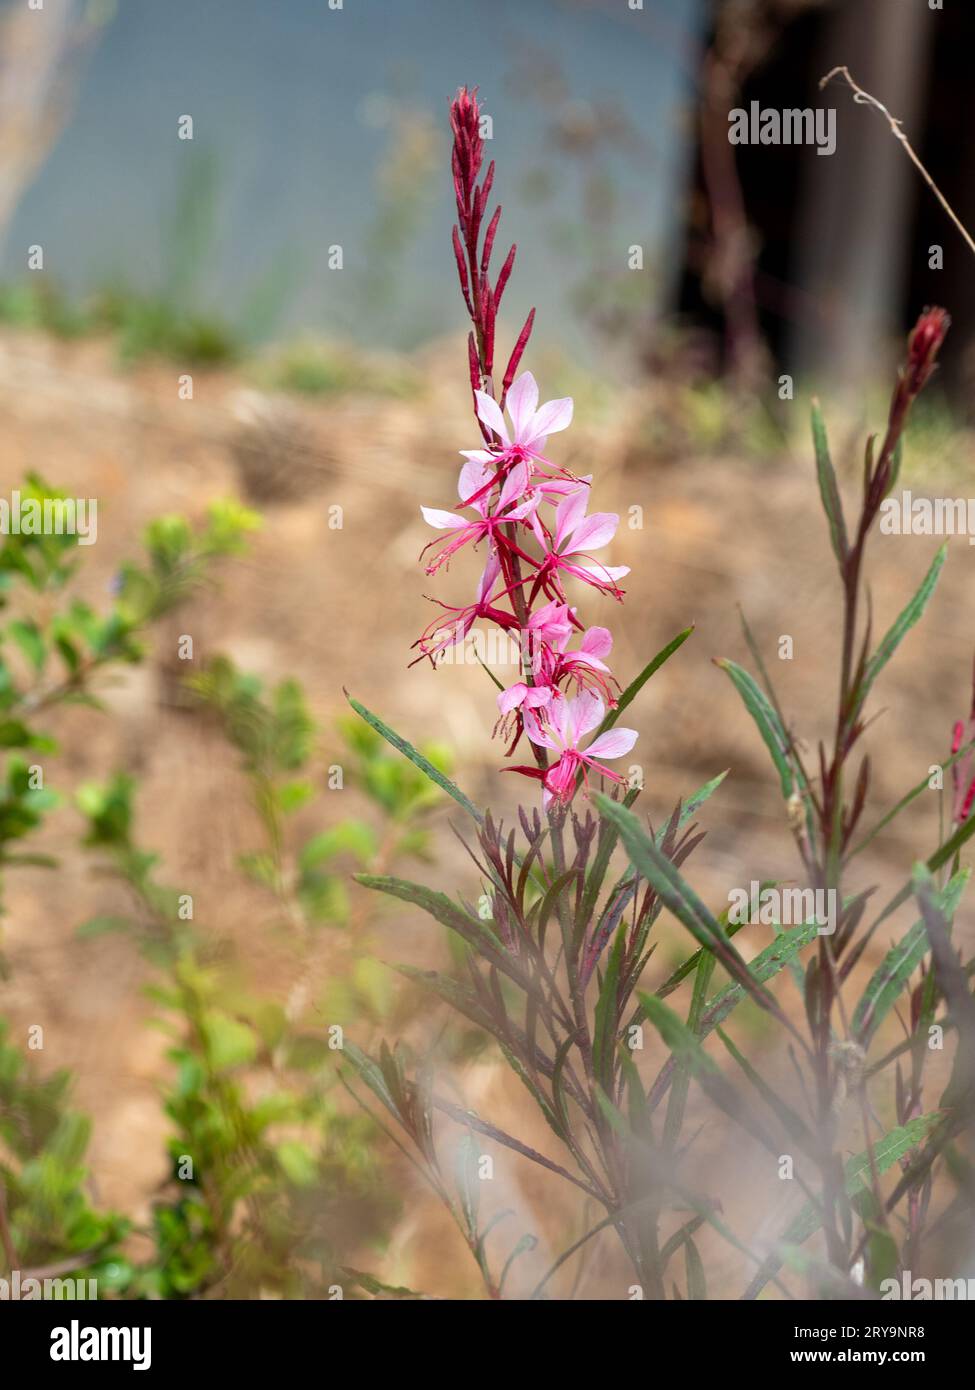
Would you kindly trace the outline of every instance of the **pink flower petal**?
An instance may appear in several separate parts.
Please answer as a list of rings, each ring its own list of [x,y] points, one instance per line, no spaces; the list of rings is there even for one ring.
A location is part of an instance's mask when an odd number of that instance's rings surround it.
[[[437,529],[454,529],[467,526],[469,524],[466,519],[452,512],[421,506],[421,511],[425,520]]]
[[[461,467],[458,482],[458,494],[462,503],[466,504],[466,499],[473,497],[489,482],[493,473],[491,466],[478,459],[471,459]],[[480,511],[486,512],[487,494],[472,504]]]
[[[529,691],[529,687],[524,682],[518,682],[500,692],[497,698],[497,704],[501,714],[506,715],[519,706],[524,700]]]
[[[527,708],[540,708],[549,704],[556,693],[550,686],[536,686],[527,688],[524,702]]]
[[[589,582],[604,586],[611,586],[631,571],[629,566],[605,566],[594,561],[590,563],[569,564],[563,567],[569,572],[573,573]]]
[[[609,543],[615,534],[619,524],[618,514],[604,513],[595,513],[581,521],[572,534],[569,551],[564,549],[563,553],[579,553],[598,549]]]
[[[506,405],[513,427],[513,436],[516,441],[521,442],[529,430],[538,405],[538,386],[532,373],[527,371],[517,377],[507,394]]]
[[[585,758],[617,758],[631,751],[638,737],[638,732],[628,728],[613,728],[597,737],[585,751]]]
[[[505,446],[511,445],[509,437],[502,413],[496,401],[484,392],[479,390],[475,392],[478,418],[490,429],[494,431],[500,438]]]
[[[572,723],[574,731],[573,745],[577,745],[580,739],[601,723],[605,713],[605,708],[602,700],[592,692],[583,690],[570,701]]]
[[[551,735],[535,714],[529,712],[525,718],[525,731],[532,742],[540,746],[553,751],[561,751]]]
[[[535,414],[531,424],[531,440],[537,441],[546,437],[550,434],[564,430],[570,425],[573,417],[573,398],[562,398],[545,403]]]
[[[591,658],[601,658],[609,655],[613,644],[612,634],[606,627],[595,626],[588,629],[584,634],[580,643],[579,651]]]
[[[477,588],[476,601],[478,605],[485,603],[500,573],[500,563],[496,554],[492,553],[488,559]]]
[[[563,541],[569,537],[580,524],[585,515],[589,494],[589,488],[580,487],[565,496],[556,509],[556,525],[555,538],[557,547],[561,550]]]
[[[500,513],[523,496],[528,485],[529,477],[529,468],[526,462],[520,462],[513,467],[509,473],[501,492],[496,514]]]

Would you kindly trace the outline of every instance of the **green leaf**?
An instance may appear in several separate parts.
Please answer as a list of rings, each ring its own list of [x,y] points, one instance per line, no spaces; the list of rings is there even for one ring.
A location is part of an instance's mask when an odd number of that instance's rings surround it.
[[[612,823],[604,821],[600,829],[596,852],[586,880],[577,918],[577,931],[581,932],[591,923],[610,860],[618,840],[618,830]],[[727,774],[727,769],[707,782],[682,803],[676,829],[680,831],[723,782]],[[623,799],[623,805],[628,808],[634,803],[639,793],[637,789],[631,789]],[[656,835],[657,846],[662,846],[668,827],[665,823]],[[609,910],[620,884],[610,895],[603,914]],[[601,915],[599,923],[601,928],[603,919]]]
[[[347,1038],[343,1042],[342,1054],[362,1080],[387,1110],[398,1122],[403,1123],[399,1108],[390,1090],[381,1068],[376,1062]]]
[[[830,454],[826,428],[818,401],[814,401],[812,409],[812,429],[820,494],[829,525],[832,548],[842,570],[845,564],[848,552],[848,541],[841,499]]]
[[[212,1066],[219,1071],[230,1070],[253,1061],[257,1052],[257,1039],[252,1029],[230,1015],[218,1010],[209,1010],[204,1017],[201,1028]]]
[[[538,1245],[538,1238],[530,1233],[525,1233],[519,1239],[505,1263],[498,1285],[499,1294],[503,1291],[507,1277],[514,1263],[519,1257],[536,1249]]]
[[[746,987],[763,1007],[770,1007],[770,1003],[749,974],[748,967],[731,942],[726,932],[646,832],[638,818],[628,809],[601,793],[593,793],[592,799],[601,815],[617,826],[631,864],[653,887],[664,904],[685,925],[701,946],[714,951],[727,970]]]
[[[621,715],[648,681],[683,644],[694,631],[693,624],[681,632],[656,655],[622,693],[614,709],[607,714],[596,732],[596,736],[613,727]]]
[[[718,1027],[718,1036],[751,1083],[769,1107],[777,1116],[790,1136],[801,1143],[807,1143],[809,1139],[808,1128],[800,1116],[764,1079],[739,1050],[730,1038]]]
[[[286,1177],[296,1187],[311,1187],[317,1182],[319,1174],[318,1166],[314,1156],[306,1144],[296,1140],[284,1140],[276,1146],[275,1153],[278,1161]]]
[[[685,1241],[685,1264],[688,1298],[693,1301],[707,1301],[707,1287],[703,1263],[700,1255],[693,1240],[688,1236]]]
[[[46,661],[47,649],[42,633],[34,620],[14,619],[8,625],[8,632],[35,672],[40,673]]]
[[[673,1010],[655,995],[639,991],[638,996],[644,1015],[656,1028],[673,1058],[694,1076],[704,1072],[716,1073],[716,1064],[704,1051],[698,1038]]]
[[[483,922],[464,911],[444,894],[396,877],[359,874],[353,876],[358,883],[368,888],[380,891],[421,908],[455,933],[476,950],[487,955],[512,978],[520,980],[520,975],[495,933]]]
[[[856,710],[862,706],[873,683],[880,672],[890,659],[908,631],[919,621],[934,591],[947,554],[947,544],[941,546],[917,592],[898,617],[880,643],[868,662],[857,693]]]
[[[691,1074],[689,1067],[682,1062],[677,1065],[671,1087],[664,1125],[664,1144],[672,1148],[676,1143],[681,1131],[690,1086]],[[709,951],[703,951],[696,970],[687,1021],[688,1028],[695,1036],[699,1036],[702,1016],[709,987],[716,964],[715,956]]]
[[[846,855],[846,863],[863,851],[884,828],[922,793],[931,789],[931,774],[929,773],[917,784],[886,814],[870,830]],[[967,742],[956,752],[940,763],[941,771],[945,772],[958,761],[972,752],[975,747],[975,742]]]
[[[352,854],[365,864],[375,858],[378,848],[375,835],[369,824],[356,820],[347,820],[329,830],[320,833],[307,842],[301,850],[298,857],[299,867],[304,871],[343,853]]]
[[[943,1118],[942,1112],[938,1111],[917,1117],[906,1125],[889,1131],[872,1148],[877,1171],[881,1175],[908,1152],[922,1143]],[[813,1204],[807,1203],[782,1236],[782,1244],[801,1245],[819,1229],[821,1218]],[[845,1189],[848,1197],[853,1198],[869,1184],[871,1177],[870,1153],[863,1151],[848,1160],[845,1166]],[[761,1269],[744,1294],[745,1299],[755,1298],[765,1285],[781,1268],[783,1260],[776,1254],[765,1261]]]
[[[764,985],[794,960],[802,949],[816,940],[819,934],[818,925],[814,921],[782,932],[777,938],[754,957],[748,967],[752,980]],[[718,1023],[723,1022],[744,997],[745,992],[740,984],[731,984],[708,1001],[701,1025],[702,1036],[706,1036]]]
[[[748,966],[754,988],[764,985],[790,963],[801,949],[816,939],[819,930],[814,922],[780,933],[772,943],[755,956]],[[706,1005],[699,1024],[699,1036],[703,1041],[745,998],[746,991],[740,983],[733,983],[714,996]],[[665,1064],[652,1087],[647,1100],[652,1109],[659,1103],[671,1083],[675,1062],[671,1057]],[[751,989],[747,992],[753,998]]]
[[[771,755],[780,779],[783,797],[787,799],[792,795],[794,784],[794,773],[789,761],[790,741],[773,707],[765,694],[751,676],[733,661],[726,659],[715,659],[715,664],[728,674],[756,725]]]
[[[969,988],[967,974],[951,941],[949,922],[937,899],[934,880],[925,866],[918,863],[913,870],[913,885],[931,945],[933,969],[938,989],[946,1001],[951,1021],[958,1031],[959,1041],[948,1085],[941,1099],[940,1105],[963,1112],[970,1107],[975,1084],[975,1003]]]
[[[878,1028],[896,1002],[911,975],[927,954],[929,943],[928,935],[923,919],[914,923],[902,939],[891,948],[871,978],[854,1012],[852,1028],[862,1046],[868,1047]],[[954,915],[971,874],[971,870],[963,870],[953,877],[942,893],[937,895],[940,907],[949,919]]]
[[[475,1142],[472,1134],[468,1133],[462,1136],[457,1149],[455,1171],[457,1186],[461,1201],[461,1207],[469,1239],[476,1242],[478,1230],[478,1215],[480,1196],[480,1180],[478,1174],[478,1163],[480,1155],[480,1148]]]
[[[424,773],[427,777],[457,802],[478,824],[482,823],[483,817],[468,797],[421,753],[393,730],[374,714],[352,697],[347,695],[351,707],[361,718]]]
[[[122,917],[106,915],[93,917],[80,925],[76,930],[76,935],[80,938],[89,938],[108,933],[126,931],[132,926],[129,920]]]
[[[611,948],[595,1011],[595,1021],[593,1041],[593,1065],[596,1078],[608,1089],[612,1072],[613,1055],[619,1018],[618,1007],[618,992],[620,971],[629,923],[623,923],[618,930]]]
[[[343,1266],[342,1271],[352,1282],[375,1297],[386,1297],[399,1300],[426,1300],[429,1296],[411,1289],[405,1286],[394,1286],[384,1283],[369,1273],[357,1270],[351,1267]]]
[[[932,853],[925,862],[926,869],[932,873],[951,861],[964,845],[975,833],[975,816],[969,816],[948,840]],[[906,901],[916,889],[913,879],[903,886],[885,906],[870,928],[871,934]]]

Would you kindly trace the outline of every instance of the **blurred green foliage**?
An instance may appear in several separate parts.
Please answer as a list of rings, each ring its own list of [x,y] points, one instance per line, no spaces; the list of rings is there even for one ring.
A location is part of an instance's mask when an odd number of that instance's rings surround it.
[[[294,943],[295,983],[284,1000],[253,993],[229,946],[195,922],[192,895],[163,881],[159,856],[139,843],[136,833],[136,779],[126,772],[81,786],[75,800],[84,820],[83,845],[98,861],[107,907],[78,928],[83,939],[118,933],[135,943],[155,971],[149,990],[159,1025],[169,1036],[172,1072],[163,1095],[170,1171],[145,1230],[95,1202],[86,1158],[91,1122],[68,1107],[69,1073],[43,1074],[0,1020],[0,1264],[38,1275],[54,1267],[98,1280],[100,1297],[328,1297],[336,1282],[356,1290],[338,1264],[337,1250],[381,1241],[396,1203],[380,1171],[373,1124],[337,1090],[335,1061],[348,1011],[367,1022],[385,1017],[392,993],[361,913],[317,997],[309,928],[354,921],[344,882],[353,868],[375,870],[405,855],[428,855],[427,815],[439,798],[416,769],[405,769],[373,733],[344,720],[327,769],[317,767],[319,733],[301,685],[287,677],[271,688],[219,656],[189,685],[238,752],[262,832],[262,842],[239,860],[246,878],[269,892],[276,918]],[[0,736],[10,752],[0,787],[0,872],[23,866],[57,868],[57,860],[21,847],[60,803],[38,758],[57,753],[57,743],[37,723],[58,705],[79,701],[100,709],[93,681],[97,673],[144,659],[146,628],[209,582],[215,561],[239,553],[259,519],[234,502],[219,502],[197,528],[178,516],[160,517],[146,529],[141,558],[122,565],[100,610],[70,594],[82,555],[72,535],[7,535],[0,556]],[[320,803],[349,779],[366,811],[321,829]],[[41,501],[61,496],[33,475],[21,491]]]

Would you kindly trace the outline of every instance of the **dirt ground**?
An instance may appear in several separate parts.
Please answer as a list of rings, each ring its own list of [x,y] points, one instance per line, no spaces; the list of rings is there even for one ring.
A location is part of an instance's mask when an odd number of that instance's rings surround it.
[[[167,882],[191,885],[200,921],[233,943],[255,979],[283,998],[289,969],[234,865],[256,836],[236,758],[212,725],[174,696],[176,636],[193,634],[196,664],[219,652],[272,681],[293,674],[305,684],[323,731],[322,766],[335,759],[334,718],[344,710],[343,685],[412,741],[443,740],[456,752],[456,779],[475,801],[509,815],[522,788],[498,773],[502,749],[490,741],[494,693],[478,667],[407,668],[409,643],[430,618],[424,594],[465,602],[478,568],[467,559],[430,581],[415,562],[428,537],[418,505],[452,506],[459,447],[473,447],[458,343],[440,343],[415,362],[423,387],[415,399],[346,396],[306,402],[257,395],[234,373],[198,373],[191,402],[177,398],[177,368],[158,364],[121,374],[107,345],[0,336],[0,488],[6,496],[30,469],[72,494],[99,498],[99,540],[85,556],[83,592],[96,605],[145,522],[165,511],[201,518],[211,498],[236,494],[261,509],[265,522],[245,557],[222,566],[219,587],[196,598],[156,632],[150,661],[103,691],[114,718],[83,708],[58,711],[48,723],[62,745],[49,783],[65,790],[123,767],[139,775],[139,838],[164,857]],[[656,820],[718,770],[731,769],[727,782],[699,818],[708,835],[687,870],[704,899],[723,907],[730,887],[795,874],[796,860],[766,752],[715,656],[730,656],[749,666],[735,606],[742,604],[777,682],[783,705],[810,751],[830,733],[837,674],[838,589],[808,447],[762,461],[650,454],[637,443],[649,396],[632,389],[551,443],[558,461],[594,477],[595,506],[624,516],[611,559],[632,566],[625,605],[580,594],[581,613],[615,631],[614,669],[625,684],[678,630],[693,622],[697,631],[626,713],[642,735],[632,758],[644,768],[646,807]],[[26,869],[7,875],[4,938],[13,976],[0,990],[0,1009],[17,1027],[44,1024],[44,1065],[70,1065],[77,1077],[75,1099],[94,1119],[92,1169],[100,1198],[143,1218],[165,1170],[158,1088],[166,1069],[164,1037],[145,1026],[147,965],[124,938],[77,941],[76,925],[113,903],[77,846],[79,820],[66,804],[36,844],[62,858],[58,873]],[[874,776],[864,824],[869,825],[946,755],[953,720],[968,711],[975,630],[975,549],[955,538],[937,595],[878,685],[874,710],[885,711],[867,736]],[[453,1291],[477,1293],[451,1231],[425,1201],[410,1201],[378,1271],[387,1279],[443,1288],[443,1265],[456,1265]],[[788,1204],[760,1169],[768,1157],[712,1122],[688,1159],[689,1172],[734,1169],[737,1197],[726,1213],[771,1236]],[[932,791],[858,860],[854,887],[876,883],[884,900],[938,841],[937,797]],[[938,542],[925,537],[877,537],[870,567],[875,632],[885,629],[920,582]],[[514,1159],[506,1168],[512,1199],[542,1241],[536,1264],[564,1243],[567,1206],[548,1180]],[[527,1127],[522,1094],[495,1065],[481,1060],[460,1079],[469,1103],[551,1152],[552,1136]],[[391,959],[423,962],[435,954],[425,921],[397,913],[383,928]],[[435,886],[474,890],[469,867],[447,827],[447,810],[439,816]],[[739,1261],[714,1248],[714,1287],[740,1288]],[[868,969],[907,922],[903,913],[878,935]],[[664,925],[666,960],[683,945],[679,927]],[[349,814],[358,794],[353,786],[335,801],[335,818]],[[972,909],[962,907],[959,939],[972,945]],[[342,529],[328,528],[328,508],[344,508]],[[783,635],[793,638],[792,660],[777,656]],[[643,508],[643,528],[629,528],[632,507]]]

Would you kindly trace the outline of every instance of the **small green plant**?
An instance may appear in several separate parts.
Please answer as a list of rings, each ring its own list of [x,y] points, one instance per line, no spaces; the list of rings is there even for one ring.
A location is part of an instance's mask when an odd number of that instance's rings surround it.
[[[216,559],[238,552],[257,518],[232,503],[216,503],[203,526],[195,529],[180,517],[163,518],[147,528],[142,559],[125,564],[114,583],[114,596],[101,612],[69,594],[80,558],[76,537],[66,532],[6,534],[0,554],[0,741],[9,750],[0,787],[0,885],[8,871],[26,866],[56,869],[56,859],[21,847],[61,802],[55,789],[45,784],[58,751],[57,741],[37,724],[61,705],[80,702],[98,708],[98,681],[115,667],[142,660],[146,628],[205,582]],[[122,1247],[131,1224],[116,1213],[100,1211],[91,1199],[85,1159],[90,1122],[67,1105],[71,1076],[63,1069],[42,1078],[28,1060],[27,1049],[12,1042],[7,1024],[0,1018],[0,1254],[6,1267],[19,1270],[21,1278],[71,1275],[97,1278],[100,1293],[130,1293],[135,1269]],[[20,488],[21,499],[40,508],[63,500],[63,495],[32,474]],[[0,974],[10,975],[1,955]]]
[[[122,773],[103,786],[86,785],[78,798],[88,826],[85,842],[104,861],[107,874],[125,887],[131,910],[88,920],[78,931],[87,937],[112,931],[129,933],[157,969],[158,978],[148,992],[160,1011],[160,1023],[174,1038],[168,1054],[176,1075],[163,1101],[174,1132],[168,1143],[172,1172],[165,1196],[153,1207],[154,1258],[137,1272],[141,1290],[154,1297],[324,1296],[337,1276],[332,1233],[336,1220],[336,1192],[355,1207],[366,1232],[377,1236],[383,1203],[375,1198],[375,1173],[366,1144],[368,1125],[338,1115],[324,1093],[332,1086],[327,1037],[295,1027],[285,1007],[253,998],[227,970],[214,941],[192,919],[192,899],[157,881],[158,857],[132,842],[134,782]]]
[[[126,1292],[133,1270],[122,1249],[131,1224],[116,1213],[99,1210],[89,1196],[85,1158],[90,1132],[89,1119],[69,1107],[70,1075],[64,1068],[40,1079],[27,1061],[23,1048],[10,1041],[6,1024],[0,1019],[0,1258],[7,1269],[20,1271],[20,1280],[74,1276],[97,1279],[101,1292]]]

